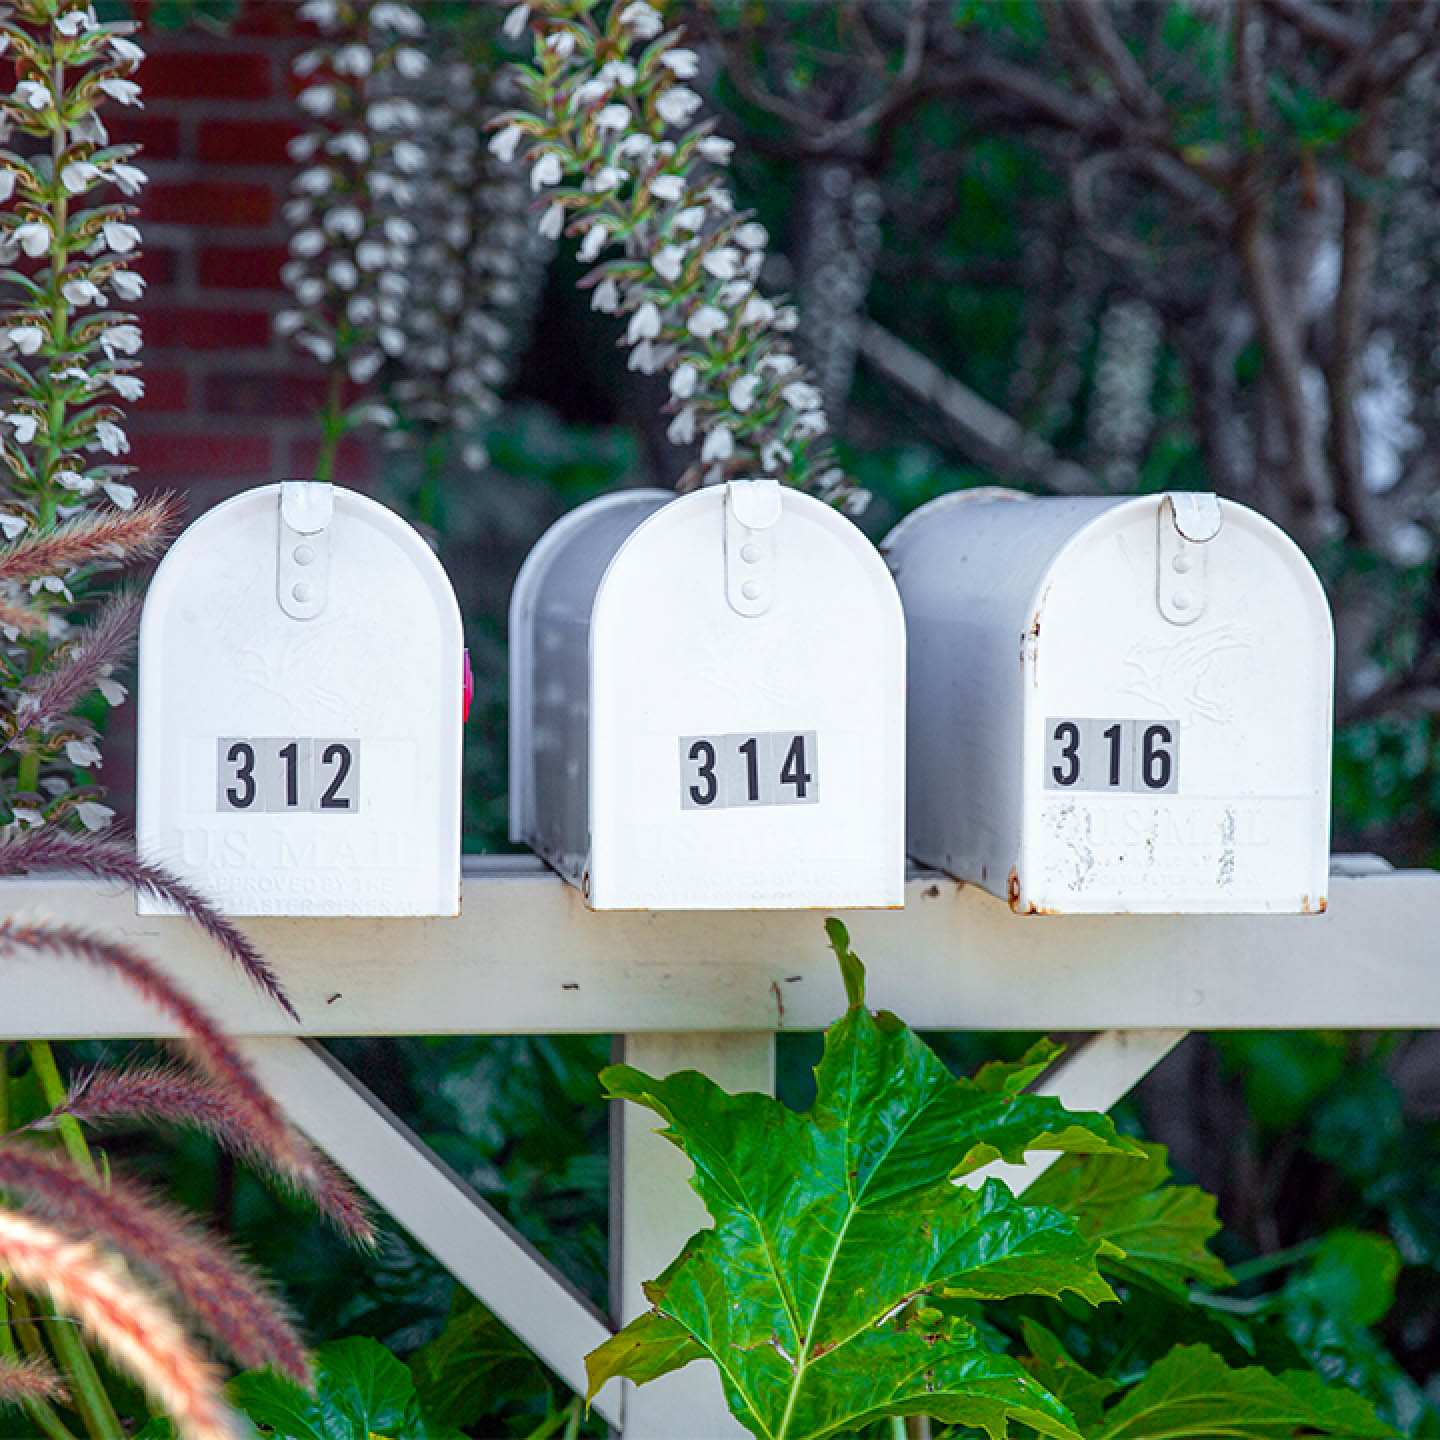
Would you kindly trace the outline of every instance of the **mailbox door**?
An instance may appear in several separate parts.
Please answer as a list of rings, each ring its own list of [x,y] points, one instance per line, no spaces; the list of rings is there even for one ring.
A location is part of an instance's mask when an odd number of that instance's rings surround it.
[[[1026,795],[1020,859],[1011,897],[1017,909],[1062,912],[1305,912],[1323,909],[1328,867],[1333,644],[1328,607],[1312,568],[1285,534],[1245,507],[1219,501],[1217,532],[1174,565],[1174,523],[1169,499],[1145,498],[1116,504],[1078,531],[1059,551],[1035,599],[1035,626],[1026,648],[1024,768]],[[1178,595],[1184,608],[1163,614],[1166,598]]]
[[[301,540],[290,534],[282,545],[281,486],[266,486],[224,502],[191,526],[163,561],[150,588],[140,633],[139,841],[144,855],[178,872],[232,915],[452,915],[458,913],[462,696],[462,627],[448,577],[417,533],[390,511],[362,496],[337,488],[325,530],[305,538],[311,618],[298,618],[281,608],[277,587]]]
[[[692,909],[891,906],[903,903],[904,634],[898,596],[881,559],[859,530],[833,509],[798,491],[785,490],[774,536],[773,597],[763,614],[741,615],[726,598],[726,488],[715,487],[670,502],[638,528],[615,556],[597,595],[591,626],[590,851],[587,896],[596,909]]]

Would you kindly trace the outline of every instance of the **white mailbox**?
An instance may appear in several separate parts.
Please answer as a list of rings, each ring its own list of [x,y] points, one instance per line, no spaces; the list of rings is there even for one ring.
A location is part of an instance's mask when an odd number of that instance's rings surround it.
[[[187,529],[158,568],[146,599],[140,637],[138,836],[142,854],[182,875],[231,915],[348,916],[451,915],[458,914],[463,660],[462,623],[447,575],[420,535],[389,509],[355,492],[305,481],[251,489],[211,510]]]
[[[511,835],[539,852],[599,910],[898,906],[903,903],[904,631],[896,590],[877,551],[855,526],[831,506],[772,481],[739,481],[678,497],[656,490],[619,492],[581,506],[554,525],[531,552],[517,580],[511,604]]]
[[[1282,531],[1250,509],[1208,494],[1041,500],[992,489],[946,496],[921,508],[895,529],[882,546],[901,591],[911,649],[909,711],[909,852],[916,860],[992,891],[1021,913],[1190,912],[1315,912],[1325,908],[1328,863],[1333,636],[1326,596],[1304,555]]]

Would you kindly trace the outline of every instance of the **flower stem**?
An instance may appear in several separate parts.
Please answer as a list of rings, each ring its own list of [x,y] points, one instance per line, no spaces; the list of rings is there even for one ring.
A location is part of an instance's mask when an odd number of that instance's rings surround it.
[[[51,1440],[76,1440],[47,1400],[27,1400],[22,1403],[23,1410]],[[0,1354],[11,1361],[20,1361],[20,1352],[13,1340],[20,1322],[12,1322],[10,1299],[5,1290],[0,1289]],[[17,1316],[22,1315],[24,1308],[17,1295],[14,1310]],[[25,1329],[34,1329],[29,1324]]]
[[[73,1401],[92,1440],[124,1440],[124,1432],[92,1359],[75,1329],[62,1316],[52,1328],[51,1337],[57,1356],[68,1378]],[[48,1041],[30,1041],[27,1047],[46,1102],[54,1111],[65,1103],[67,1091]],[[57,1126],[68,1155],[79,1170],[92,1180],[98,1181],[99,1174],[80,1125],[72,1116],[61,1116]]]
[[[49,1041],[30,1041],[28,1045],[32,1063],[47,1103],[53,1111],[62,1107],[67,1100],[67,1089],[59,1072],[52,1048]],[[61,1115],[56,1124],[69,1158],[88,1179],[98,1182],[99,1174],[79,1123],[72,1115]]]
[[[22,1293],[16,1292],[11,1299],[14,1316],[14,1331],[25,1354],[31,1359],[48,1364],[49,1356],[45,1349],[36,1320],[27,1297]]]
[[[550,1440],[560,1431],[562,1424],[565,1428],[562,1440],[577,1440],[579,1423],[583,1412],[580,1397],[576,1395],[568,1406],[547,1416],[524,1440]]]
[[[342,405],[344,376],[338,365],[331,371],[325,404],[320,416],[322,434],[313,479],[320,484],[333,482],[338,446],[345,429]]]
[[[75,1440],[72,1432],[68,1429],[50,1404],[42,1399],[32,1399],[22,1402],[22,1408],[48,1440]],[[14,1327],[11,1320],[11,1308],[9,1295],[0,1288],[0,1356],[17,1363],[20,1358],[15,1341]]]
[[[37,527],[43,530],[54,522],[58,499],[54,477],[63,452],[61,441],[66,419],[66,384],[55,380],[54,369],[59,365],[68,341],[69,305],[63,290],[65,269],[68,258],[66,232],[68,225],[68,199],[61,176],[66,144],[66,128],[57,103],[64,94],[64,65],[57,58],[52,74],[52,85],[57,107],[51,138],[52,172],[51,176],[52,234],[49,258],[50,348],[52,362],[47,379],[49,394],[47,398],[47,439],[43,482],[37,509]]]
[[[68,257],[66,231],[68,224],[68,200],[61,177],[67,130],[58,104],[64,93],[65,67],[57,58],[51,72],[52,91],[57,102],[51,136],[51,240],[48,258],[47,288],[50,313],[48,346],[50,361],[45,374],[46,443],[44,461],[36,503],[36,530],[43,531],[54,525],[60,497],[54,479],[63,455],[61,439],[67,416],[66,387],[54,377],[68,342],[69,306],[63,291],[64,272]],[[33,731],[26,733],[27,746],[18,765],[17,788],[23,794],[37,791],[41,760],[38,734]],[[29,674],[35,674],[48,654],[48,647],[41,642],[31,648]],[[48,606],[48,591],[36,597],[37,606]]]
[[[1314,1255],[1321,1245],[1319,1239],[1312,1239],[1284,1249],[1260,1256],[1252,1260],[1231,1266],[1231,1272],[1236,1283],[1241,1285],[1304,1261]]]

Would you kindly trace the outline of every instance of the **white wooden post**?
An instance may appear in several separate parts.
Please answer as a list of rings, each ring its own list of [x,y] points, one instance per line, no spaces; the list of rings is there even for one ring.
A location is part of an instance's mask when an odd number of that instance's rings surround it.
[[[657,1133],[660,1122],[650,1111],[625,1102],[618,1105],[612,1124],[612,1296],[617,1322],[624,1324],[649,1307],[640,1286],[660,1273],[692,1234],[710,1223],[702,1204],[689,1185],[690,1163],[680,1151]],[[686,1069],[700,1070],[727,1090],[775,1092],[774,1037],[768,1034],[654,1033],[623,1036],[618,1047],[625,1062],[659,1078]],[[623,1440],[725,1440],[746,1433],[728,1412],[714,1366],[697,1361],[684,1370],[641,1387],[625,1383]]]

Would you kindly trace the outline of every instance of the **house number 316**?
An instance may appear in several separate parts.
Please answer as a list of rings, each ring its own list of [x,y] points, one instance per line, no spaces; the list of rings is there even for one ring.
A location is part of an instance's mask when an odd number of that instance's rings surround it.
[[[1046,721],[1045,788],[1053,790],[1115,791],[1146,793],[1174,793],[1178,788],[1180,726],[1176,721],[1052,717]]]

